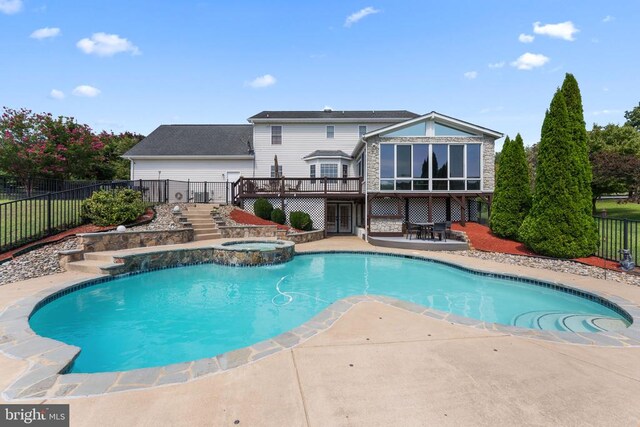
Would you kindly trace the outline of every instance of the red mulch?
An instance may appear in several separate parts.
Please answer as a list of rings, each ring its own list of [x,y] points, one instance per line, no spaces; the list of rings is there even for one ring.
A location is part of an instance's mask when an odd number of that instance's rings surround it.
[[[0,254],[0,262],[12,258],[16,254],[22,253],[27,251],[31,248],[42,246],[46,244],[56,243],[75,235],[85,233],[92,233],[112,230],[118,228],[115,226],[98,226],[91,224],[88,224],[79,226],[51,236],[39,240],[25,245],[10,251]],[[147,208],[146,212],[138,218],[136,220],[132,226],[137,225],[151,221],[154,217],[155,213],[152,208]]]
[[[237,223],[241,224],[250,225],[274,225],[278,227],[278,229],[285,230],[289,230],[293,228],[285,225],[278,224],[274,222],[260,218],[254,215],[242,210],[238,209],[234,209],[230,214],[230,218]]]
[[[453,230],[465,232],[469,239],[472,247],[477,250],[527,256],[537,256],[535,253],[525,247],[522,243],[498,237],[493,235],[488,227],[477,223],[467,222],[464,227],[458,223],[451,224]],[[588,265],[620,271],[618,262],[606,260],[602,258],[594,256],[579,258],[572,260]]]

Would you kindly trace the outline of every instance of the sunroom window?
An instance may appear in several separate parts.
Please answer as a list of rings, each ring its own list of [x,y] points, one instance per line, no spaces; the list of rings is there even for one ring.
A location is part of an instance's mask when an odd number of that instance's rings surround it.
[[[455,191],[481,190],[480,144],[380,144],[380,190],[393,191]]]

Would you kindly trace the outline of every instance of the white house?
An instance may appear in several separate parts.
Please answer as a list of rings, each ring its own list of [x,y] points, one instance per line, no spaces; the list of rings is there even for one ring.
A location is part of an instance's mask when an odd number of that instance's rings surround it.
[[[373,237],[401,235],[403,222],[464,221],[474,218],[476,197],[490,203],[494,185],[494,142],[503,135],[495,131],[434,112],[422,115],[403,110],[379,111],[325,111],[264,111],[249,118],[249,125],[162,125],[123,156],[131,160],[131,178],[135,180],[171,180],[173,187],[165,189],[169,199],[192,199],[206,201],[216,199],[215,192],[230,191],[232,200],[250,210],[257,197],[264,197],[287,212],[302,210],[310,214],[316,228],[323,228],[329,233],[354,233],[358,227]],[[215,184],[223,181],[233,183],[221,191]],[[186,192],[177,186],[180,182],[187,183]]]

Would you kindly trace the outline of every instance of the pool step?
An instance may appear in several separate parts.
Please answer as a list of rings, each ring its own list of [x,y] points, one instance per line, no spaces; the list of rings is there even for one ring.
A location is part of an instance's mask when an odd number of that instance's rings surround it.
[[[101,267],[107,268],[110,267],[116,267],[120,265],[112,262],[107,262],[103,260],[84,260],[82,261],[78,261],[67,264],[67,270],[94,274],[105,274]]]
[[[576,332],[599,332],[618,329],[626,327],[624,322],[604,316],[587,315],[578,313],[571,313],[552,311],[534,311],[520,314],[514,321],[514,326],[536,329]]]
[[[101,261],[107,263],[111,263],[113,262],[113,258],[112,254],[108,253],[94,252],[84,253],[84,259],[88,261]]]

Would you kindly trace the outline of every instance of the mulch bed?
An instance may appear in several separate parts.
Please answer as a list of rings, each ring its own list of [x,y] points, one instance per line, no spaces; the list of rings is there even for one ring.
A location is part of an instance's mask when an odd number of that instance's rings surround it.
[[[274,222],[260,218],[254,215],[242,210],[238,209],[233,209],[229,215],[231,219],[237,223],[247,225],[268,225],[275,226],[279,229],[288,231],[293,229],[289,226],[278,224]]]
[[[39,248],[45,245],[59,242],[79,234],[101,232],[113,230],[117,228],[117,226],[98,226],[91,224],[86,224],[55,234],[4,253],[0,254],[0,262],[2,262],[35,249]],[[147,208],[146,212],[138,218],[136,220],[131,226],[143,225],[153,220],[155,213],[152,208]]]
[[[492,234],[489,227],[477,223],[467,222],[464,227],[458,223],[451,224],[453,230],[465,232],[469,239],[471,246],[475,249],[484,251],[526,256],[541,257],[525,247],[522,243],[498,237]],[[619,262],[607,260],[594,256],[589,257],[573,259],[574,261],[593,266],[617,271],[621,271],[619,267]]]

